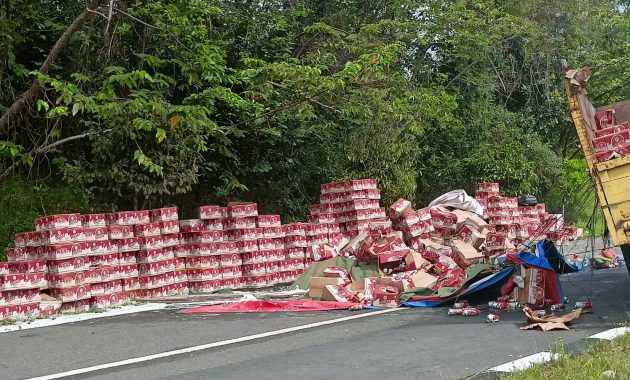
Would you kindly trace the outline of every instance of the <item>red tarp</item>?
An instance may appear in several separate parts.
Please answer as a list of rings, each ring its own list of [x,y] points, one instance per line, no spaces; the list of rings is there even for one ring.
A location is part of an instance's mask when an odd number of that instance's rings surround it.
[[[185,310],[181,313],[192,314],[221,313],[234,313],[255,312],[260,313],[284,311],[304,312],[309,311],[322,311],[342,309],[348,309],[359,304],[351,302],[317,301],[306,299],[297,299],[295,300],[261,301],[253,301],[231,302],[215,305],[201,306]]]

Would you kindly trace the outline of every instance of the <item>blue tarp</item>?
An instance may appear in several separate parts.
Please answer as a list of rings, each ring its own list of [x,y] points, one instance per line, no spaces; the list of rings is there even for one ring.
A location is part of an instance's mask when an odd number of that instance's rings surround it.
[[[560,274],[574,273],[583,269],[580,265],[572,264],[568,263],[563,256],[562,256],[553,242],[547,239],[544,239],[539,242],[536,247],[536,251],[539,256],[546,258],[549,264],[553,270]]]
[[[401,306],[410,307],[437,307],[453,301],[454,299],[465,297],[494,286],[499,286],[505,282],[513,272],[513,267],[507,267],[498,272],[484,278],[472,284],[462,292],[454,295],[436,300],[413,301],[405,302]]]

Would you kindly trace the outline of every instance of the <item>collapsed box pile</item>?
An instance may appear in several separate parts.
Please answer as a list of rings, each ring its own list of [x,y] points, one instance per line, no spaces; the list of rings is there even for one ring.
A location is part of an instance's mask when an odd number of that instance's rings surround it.
[[[461,286],[466,279],[465,270],[469,265],[488,262],[514,250],[518,244],[547,237],[559,243],[575,238],[576,229],[564,228],[561,216],[546,213],[544,204],[519,207],[517,199],[501,196],[497,183],[482,183],[476,195],[484,215],[442,206],[414,210],[410,202],[401,198],[391,206],[388,215],[380,203],[380,192],[374,179],[362,179],[321,185],[320,203],[310,206],[307,223],[282,224],[279,215],[259,215],[256,203],[231,203],[226,207],[213,205],[198,207],[198,219],[180,220],[176,206],[152,210],[115,212],[110,214],[66,214],[41,217],[35,221],[35,231],[15,234],[15,248],[7,249],[8,263],[0,263],[0,318],[23,318],[85,311],[91,308],[116,307],[135,298],[151,298],[223,289],[253,289],[292,283],[314,262],[342,256],[365,262],[378,263],[380,277],[353,281],[344,268],[328,267],[324,277],[312,277],[310,285],[310,296],[334,300],[353,300],[381,306],[395,306],[400,292],[419,287],[434,289]]]
[[[602,111],[596,112],[594,117],[596,129],[591,142],[598,162],[603,162],[630,154],[630,123],[627,121],[617,124],[614,109],[608,109]]]
[[[562,245],[577,237],[577,228],[564,228],[561,215],[547,213],[544,204],[519,206],[518,199],[501,196],[498,183],[481,183],[475,196],[482,209],[483,215],[451,207],[437,206],[414,210],[410,202],[403,199],[396,201],[388,210],[392,229],[370,229],[370,223],[364,224],[360,230],[351,232],[349,244],[338,250],[330,246],[326,248],[335,255],[354,257],[360,261],[377,263],[380,272],[378,277],[354,280],[341,268],[331,267],[326,269],[323,277],[311,277],[309,296],[326,300],[361,302],[381,306],[396,306],[399,293],[416,288],[428,288],[437,292],[442,287],[461,287],[467,279],[465,269],[471,265],[492,262],[510,253],[518,253],[517,246],[529,240],[533,241],[548,238]],[[322,247],[312,247],[312,254],[315,258]]]

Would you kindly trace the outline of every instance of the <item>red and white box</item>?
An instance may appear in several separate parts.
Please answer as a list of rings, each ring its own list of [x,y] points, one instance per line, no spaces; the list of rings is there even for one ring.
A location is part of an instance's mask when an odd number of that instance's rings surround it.
[[[265,269],[267,274],[269,274],[278,273],[280,270],[278,261],[273,261],[271,262],[266,262],[265,265]]]
[[[7,248],[6,251],[7,261],[12,262],[12,261],[16,261],[27,260],[27,249],[25,248]],[[37,257],[34,259],[38,259]]]
[[[71,228],[78,228],[82,227],[81,220],[81,215],[77,213],[73,213],[69,214],[63,214],[46,216],[38,218],[35,221],[36,231],[42,231],[54,229]]]
[[[624,131],[626,130],[630,130],[630,122],[626,121],[625,121],[620,124],[608,127],[604,129],[598,130],[595,131],[595,137],[600,137],[609,135]]]
[[[485,201],[487,202],[490,198],[495,197],[500,195],[499,191],[498,191],[497,191],[478,190],[475,194],[475,198],[478,200]]]
[[[378,284],[374,284],[372,291],[373,299],[373,306],[384,307],[392,308],[397,307],[398,303],[399,289],[395,287]]]
[[[447,229],[455,229],[457,225],[458,219],[457,214],[453,213],[446,210],[442,210],[435,208],[430,210],[431,216],[431,224],[435,227],[441,227]]]
[[[179,223],[176,219],[171,221],[167,221],[159,222],[159,225],[161,234],[177,234],[180,232],[179,229]]]
[[[333,247],[323,244],[325,245],[315,245],[310,247],[310,257],[315,261],[320,261],[335,257],[337,256],[337,253]]]
[[[207,231],[220,231],[224,230],[224,226],[223,219],[213,219],[209,220],[204,220],[204,229]]]
[[[6,264],[7,274],[30,273],[42,273],[47,271],[46,260],[27,260],[29,261],[24,261],[4,263],[0,263],[1,264]]]
[[[112,281],[118,279],[120,274],[119,266],[105,265],[100,266],[92,269],[88,271],[90,278],[89,283],[107,282]]]
[[[54,297],[63,302],[70,302],[85,299],[89,299],[91,296],[91,288],[89,284],[64,288],[50,288],[50,296]]]
[[[328,233],[328,224],[313,223],[309,223],[306,227],[306,235],[309,236],[313,236],[317,235],[326,234]]]
[[[513,198],[501,196],[495,196],[488,198],[488,208],[518,208],[518,200],[517,198]]]
[[[618,146],[621,146],[625,144],[630,142],[630,130],[621,130],[621,131],[594,138],[592,142],[595,152],[600,152],[612,149]]]
[[[483,182],[479,184],[478,189],[480,191],[499,193],[500,189],[499,188],[499,183],[491,182]]]
[[[289,248],[300,247],[307,247],[308,245],[307,240],[305,235],[291,235],[284,238],[285,247]]]
[[[129,278],[138,277],[139,275],[138,265],[136,264],[126,264],[124,265],[120,265],[118,270],[119,276],[121,279],[125,279]]]
[[[159,222],[154,222],[156,223],[152,223],[137,225],[134,226],[134,233],[136,237],[147,237],[158,236],[162,233],[161,231],[161,227]]]
[[[158,249],[154,249],[150,250],[144,250],[136,252],[137,264],[145,263],[149,263],[160,262],[165,260],[174,259],[174,254],[172,250]]]
[[[303,248],[288,248],[283,250],[286,259],[304,259],[306,256],[305,249]]]
[[[204,206],[199,206],[198,211],[200,219],[205,220],[210,220],[219,219],[223,218],[221,207],[216,205],[208,205]]]
[[[286,234],[285,233],[285,228],[283,227],[269,227],[263,229],[264,238],[284,238]]]
[[[166,273],[153,276],[141,276],[139,277],[141,285],[144,289],[152,289],[161,287],[172,284],[174,279],[172,271],[171,273]]]
[[[46,247],[46,251],[45,258],[53,260],[58,259],[65,259],[73,257],[79,257],[84,255],[85,251],[84,252],[85,243],[71,243],[69,244],[65,244],[51,245]]]
[[[230,218],[254,217],[258,216],[258,207],[256,203],[243,203],[237,202],[239,203],[232,203],[228,204],[227,211]]]
[[[9,273],[9,263],[7,262],[0,262],[0,275],[8,275]]]
[[[95,283],[90,285],[91,295],[100,295],[118,293],[122,291],[122,280],[113,280],[111,281],[103,282],[99,283]]]
[[[139,277],[131,277],[129,278],[125,278],[121,280],[121,286],[124,292],[135,291],[142,289]]]
[[[198,243],[210,243],[221,242],[225,241],[225,235],[224,231],[205,231],[198,233]]]
[[[283,226],[284,228],[285,235],[286,237],[293,236],[305,236],[306,234],[307,224],[305,223],[292,223]]]
[[[48,260],[47,262],[48,270],[50,274],[58,274],[72,272],[84,271],[88,269],[90,264],[89,258],[85,257],[75,257],[77,258],[72,258],[57,260]]]
[[[151,222],[163,222],[178,221],[178,211],[177,207],[165,207],[163,208],[154,209],[150,211],[150,216]]]
[[[607,110],[597,111],[594,116],[596,127],[599,130],[607,128],[616,124],[615,111],[614,109],[605,109]]]
[[[280,215],[258,215],[257,218],[257,227],[263,228],[270,227],[280,227],[281,225],[281,219]]]
[[[506,249],[507,234],[498,232],[491,233],[487,235],[485,243],[485,247],[490,250]]]
[[[266,274],[266,269],[265,263],[259,263],[255,264],[244,264],[242,270],[243,268],[243,275],[246,276],[257,276]]]
[[[239,278],[243,276],[242,270],[242,266],[238,265],[239,266],[222,267],[221,270],[222,275],[223,279],[230,279]],[[235,284],[233,282],[233,285],[229,286],[231,288],[235,288]]]
[[[110,215],[110,225],[126,225],[131,226],[137,224],[143,224],[150,223],[150,218],[149,211],[122,211],[120,212],[115,212]]]
[[[82,285],[86,284],[88,280],[86,276],[86,272],[68,272],[70,273],[57,274],[59,275],[52,274],[48,274],[47,277],[48,286],[52,288],[63,288]]]
[[[119,252],[125,252],[136,251],[140,250],[140,238],[134,238],[136,237],[132,238],[128,238],[117,240],[116,241],[118,245]]]
[[[201,256],[205,256],[218,255],[229,252],[228,244],[223,242],[216,243],[204,243],[196,245],[195,248],[196,248],[195,255]]]
[[[152,236],[150,237],[142,237],[138,238],[141,251],[142,250],[146,250],[159,249],[164,247],[163,244],[163,240],[162,236]]]
[[[109,238],[118,240],[119,239],[124,239],[133,238],[134,236],[134,231],[133,226],[126,225],[122,226],[117,225],[113,226],[109,226],[108,228],[109,232]]]
[[[163,261],[138,264],[138,271],[140,277],[145,276],[153,276],[169,272],[173,272],[175,270],[174,259],[169,259]]]
[[[186,265],[185,263],[186,269],[203,269],[218,268],[220,265],[220,256],[204,256],[202,257],[189,257],[185,259]]]
[[[183,270],[175,270],[173,273],[174,280],[175,284],[180,283],[186,283],[187,285],[188,279],[187,271],[185,269]]]
[[[41,244],[37,245],[54,244],[59,244],[75,242],[83,240],[83,228],[63,228],[61,229],[49,230],[41,232]]]
[[[164,249],[169,248],[175,247],[181,243],[180,236],[180,234],[167,234],[161,236],[162,240],[162,245]]]
[[[19,305],[24,304],[37,303],[41,301],[40,290],[38,289],[23,289],[21,290],[12,290],[4,291],[0,292],[0,306]]]
[[[180,232],[184,233],[189,232],[200,232],[204,230],[205,226],[205,224],[203,220],[199,219],[190,219],[188,220],[180,220],[179,223],[179,228]]]
[[[225,230],[255,229],[256,227],[256,217],[235,217],[233,218],[228,218],[224,220],[224,226]]]
[[[103,213],[98,214],[85,214],[81,215],[81,226],[84,228],[94,228],[98,227],[103,228],[108,226],[109,220],[109,214]]]
[[[190,291],[200,293],[207,293],[215,291],[221,288],[220,282],[217,278],[217,280],[197,281],[192,281],[189,283]]]
[[[514,218],[511,216],[489,216],[488,218],[489,224],[495,225],[504,224],[511,224],[514,222]]]
[[[321,235],[307,236],[307,244],[309,245],[328,244],[329,242],[328,234],[319,234]]]
[[[220,268],[208,268],[206,269],[188,269],[187,274],[189,281],[193,282],[194,281],[201,281],[218,280],[222,279],[222,274]]]
[[[80,240],[85,241],[106,241],[109,239],[109,235],[107,227],[88,227],[86,228],[82,228],[82,236]]]

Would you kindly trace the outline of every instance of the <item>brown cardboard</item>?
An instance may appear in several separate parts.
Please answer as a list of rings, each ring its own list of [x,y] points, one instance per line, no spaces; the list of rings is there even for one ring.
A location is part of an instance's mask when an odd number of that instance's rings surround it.
[[[453,251],[453,257],[460,267],[465,268],[470,265],[482,263],[484,259],[484,255],[480,252],[473,246],[469,244],[462,241],[456,239],[452,242],[451,246]]]
[[[311,277],[309,284],[309,297],[314,298],[320,298],[322,294],[325,285],[343,285],[344,280],[340,278],[316,277]]]

